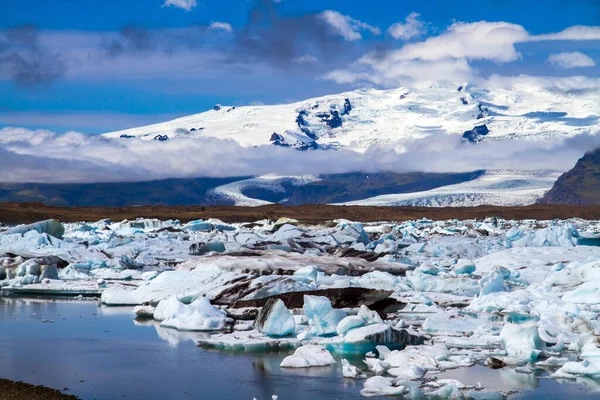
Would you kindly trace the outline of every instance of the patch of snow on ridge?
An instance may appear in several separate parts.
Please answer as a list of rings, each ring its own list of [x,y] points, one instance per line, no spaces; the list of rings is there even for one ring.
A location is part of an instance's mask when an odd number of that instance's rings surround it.
[[[217,106],[212,110],[162,123],[108,133],[107,137],[126,139],[136,137],[146,140],[167,140],[180,136],[199,138],[210,137],[233,140],[245,147],[273,144],[273,133],[302,139],[303,143],[315,142],[322,148],[344,147],[362,152],[372,145],[394,147],[398,141],[438,135],[458,135],[484,124],[490,130],[483,140],[497,140],[513,138],[540,139],[598,132],[600,96],[590,91],[580,92],[566,89],[535,87],[526,85],[513,85],[509,88],[478,88],[466,86],[459,91],[457,86],[435,86],[419,89],[400,88],[387,90],[363,89],[282,105],[233,107]]]
[[[533,204],[547,192],[558,178],[561,173],[553,171],[524,171],[490,170],[477,179],[453,185],[449,185],[426,191],[412,193],[383,195],[340,204],[345,205],[398,206],[456,207],[485,205],[506,206],[520,206]]]
[[[292,176],[279,176],[270,174],[254,178],[234,182],[214,188],[209,191],[209,195],[213,195],[233,201],[235,206],[258,206],[272,204],[272,202],[249,197],[243,194],[243,191],[247,189],[260,189],[276,193],[285,193],[285,189],[282,185],[283,181],[295,186],[300,186],[321,180],[314,175]]]

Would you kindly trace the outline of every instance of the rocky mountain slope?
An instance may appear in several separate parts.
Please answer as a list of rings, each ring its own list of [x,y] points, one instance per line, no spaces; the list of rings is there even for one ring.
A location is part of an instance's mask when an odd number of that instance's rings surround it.
[[[540,202],[546,204],[594,205],[600,204],[600,148],[594,151],[586,153],[576,164],[572,169],[560,176],[553,186],[551,190],[547,192]]]

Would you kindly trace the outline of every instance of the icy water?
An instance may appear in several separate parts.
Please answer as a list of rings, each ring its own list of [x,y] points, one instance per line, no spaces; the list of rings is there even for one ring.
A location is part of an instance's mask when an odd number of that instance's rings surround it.
[[[281,370],[279,364],[286,354],[234,354],[197,348],[194,341],[203,336],[198,333],[184,333],[162,328],[152,321],[141,323],[133,320],[130,308],[103,308],[95,301],[70,301],[0,297],[0,377],[63,389],[86,400],[142,399],[157,400],[187,399],[270,400],[273,394],[278,395],[280,400],[297,399],[360,399],[359,391],[362,387],[362,382],[342,378],[338,367],[297,370]],[[599,399],[600,392],[587,391],[598,387],[593,381],[562,383],[552,380],[517,373],[509,369],[492,371],[483,366],[446,372],[443,377],[458,379],[468,384],[480,382],[489,390],[519,391],[510,398],[521,399]]]

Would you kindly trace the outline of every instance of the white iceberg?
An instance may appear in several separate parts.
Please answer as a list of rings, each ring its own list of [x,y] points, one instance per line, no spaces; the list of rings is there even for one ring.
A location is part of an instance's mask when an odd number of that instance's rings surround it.
[[[265,335],[278,337],[285,336],[295,333],[296,324],[293,315],[286,307],[284,303],[281,299],[270,299],[263,307],[255,321],[254,325],[257,330]]]
[[[313,345],[309,344],[299,347],[294,353],[294,354],[287,357],[281,362],[280,367],[285,368],[303,368],[324,366],[328,366],[336,363],[331,354],[326,348],[320,345]]]
[[[304,295],[304,311],[309,320],[309,324],[312,328],[313,333],[318,336],[335,335],[337,327],[341,320],[346,317],[346,313],[343,310],[333,309],[330,301],[327,297],[321,296]]]

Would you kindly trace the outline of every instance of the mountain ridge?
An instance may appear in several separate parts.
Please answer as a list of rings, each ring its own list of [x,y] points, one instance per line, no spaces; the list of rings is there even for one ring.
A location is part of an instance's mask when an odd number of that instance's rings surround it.
[[[125,140],[135,138],[149,140],[166,141],[181,136],[198,138],[209,137],[234,140],[242,146],[276,145],[304,150],[345,148],[361,152],[373,145],[392,147],[402,151],[401,141],[444,135],[452,135],[470,142],[512,139],[541,139],[570,136],[598,130],[600,97],[574,90],[553,88],[549,89],[516,85],[510,88],[477,88],[465,84],[453,86],[434,86],[418,89],[399,88],[383,90],[373,89],[362,89],[314,98],[288,104],[257,106],[228,106],[216,105],[212,110],[156,124],[107,133],[103,136]]]

